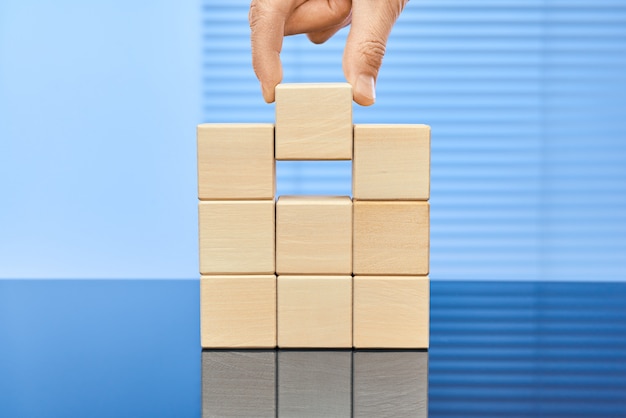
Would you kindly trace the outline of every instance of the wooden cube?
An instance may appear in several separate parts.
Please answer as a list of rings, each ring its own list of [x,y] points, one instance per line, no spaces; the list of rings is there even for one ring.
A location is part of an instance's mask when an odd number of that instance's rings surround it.
[[[202,124],[197,127],[198,177],[198,191],[200,200],[228,199],[232,200],[251,199],[274,199],[275,189],[274,128],[273,124]]]
[[[199,228],[200,270],[201,274],[273,274],[275,270],[275,203],[271,200],[264,201],[203,201],[199,203]]]
[[[278,200],[276,208],[276,267],[278,274],[352,274],[352,200],[348,197],[323,197],[281,196]]]
[[[425,276],[354,276],[354,320],[353,324],[354,344],[355,348],[429,348],[429,321],[430,291],[429,278]]]
[[[352,121],[352,87],[347,83],[322,83],[318,84],[279,84],[276,88],[276,132],[276,160],[348,160],[352,158],[352,134],[353,130]]]
[[[383,351],[355,351],[353,358],[353,414],[354,418],[367,417],[381,417],[390,416],[397,417],[428,418],[428,351],[404,351],[385,350]]]
[[[219,417],[243,417],[276,418],[276,350],[229,350],[209,351],[202,351],[202,418]]]
[[[277,288],[278,315],[278,346],[284,348],[323,348],[334,347],[339,348],[352,346],[352,276],[279,276]]]
[[[404,202],[354,201],[353,250],[353,273],[361,275],[427,275],[429,270],[429,202]]]
[[[362,125],[356,124],[354,128],[353,194],[355,200],[428,200],[430,192],[430,127],[426,125]]]
[[[272,275],[244,276],[201,276],[201,345],[205,348],[272,348],[276,346],[276,276]]]

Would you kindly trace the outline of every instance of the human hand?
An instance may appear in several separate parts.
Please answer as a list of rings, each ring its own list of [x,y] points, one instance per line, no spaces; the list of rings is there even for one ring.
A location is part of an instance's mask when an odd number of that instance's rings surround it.
[[[253,68],[261,84],[263,95],[266,102],[271,103],[275,98],[274,88],[282,81],[282,68],[280,56],[284,36],[305,33],[312,42],[318,44],[324,42],[345,26],[351,25],[343,56],[343,69],[346,80],[352,85],[354,101],[361,105],[367,106],[374,103],[376,96],[375,91],[376,81],[385,51],[387,40],[392,28],[408,0],[252,0],[249,15],[250,24]]]

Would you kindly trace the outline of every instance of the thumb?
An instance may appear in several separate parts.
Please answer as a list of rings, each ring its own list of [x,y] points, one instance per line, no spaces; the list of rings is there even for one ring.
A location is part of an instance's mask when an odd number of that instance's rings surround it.
[[[368,106],[374,103],[376,98],[375,89],[378,73],[381,66],[388,38],[392,28],[408,0],[353,0],[352,7],[352,25],[348,37],[343,57],[343,69],[346,79],[353,87],[354,101],[361,105]]]

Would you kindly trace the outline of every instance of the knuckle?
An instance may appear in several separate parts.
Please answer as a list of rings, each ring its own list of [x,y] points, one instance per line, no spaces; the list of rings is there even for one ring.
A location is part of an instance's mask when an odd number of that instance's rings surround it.
[[[325,43],[329,38],[328,34],[322,33],[311,33],[307,34],[308,39],[314,44],[318,44],[317,45]]]
[[[340,24],[344,21],[350,16],[352,9],[352,4],[351,0],[338,0],[331,3],[331,9],[333,16],[333,20],[336,24]]]
[[[249,24],[251,29],[254,30],[258,26],[258,22],[262,20],[267,13],[267,7],[263,1],[252,0],[250,6],[248,17]]]
[[[251,3],[248,16],[248,20],[249,22],[250,28],[254,29],[259,18],[258,7],[258,6],[257,2],[253,0]]]
[[[360,45],[359,52],[363,58],[366,65],[371,69],[374,74],[377,74],[380,67],[381,67],[383,59],[385,52],[386,46],[384,42],[377,40],[369,40],[364,42]]]
[[[326,40],[326,39],[318,34],[307,34],[308,39],[314,44],[318,44],[316,45],[323,44]]]

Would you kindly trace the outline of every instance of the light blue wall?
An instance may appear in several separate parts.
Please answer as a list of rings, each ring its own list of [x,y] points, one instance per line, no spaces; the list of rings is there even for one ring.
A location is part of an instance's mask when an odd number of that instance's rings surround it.
[[[200,4],[195,1],[95,1],[59,0],[51,2],[31,0],[2,0],[0,9],[0,277],[103,277],[110,278],[145,277],[197,277],[197,248],[195,150],[195,126],[201,119],[201,69]]]
[[[95,277],[118,278],[197,277],[195,126],[200,121],[273,121],[273,107],[263,104],[250,64],[247,16],[248,0],[89,2],[63,0],[54,2],[3,0],[0,9],[0,277]],[[626,8],[623,1],[505,0],[411,0],[393,31],[378,85],[378,103],[370,108],[355,108],[355,122],[429,123],[432,127],[432,279],[623,280],[626,276],[626,26]],[[303,36],[286,39],[284,49],[285,81],[342,81],[341,53],[346,34],[344,30],[326,45],[313,46]],[[327,165],[279,164],[279,193],[348,193],[350,164]]]

